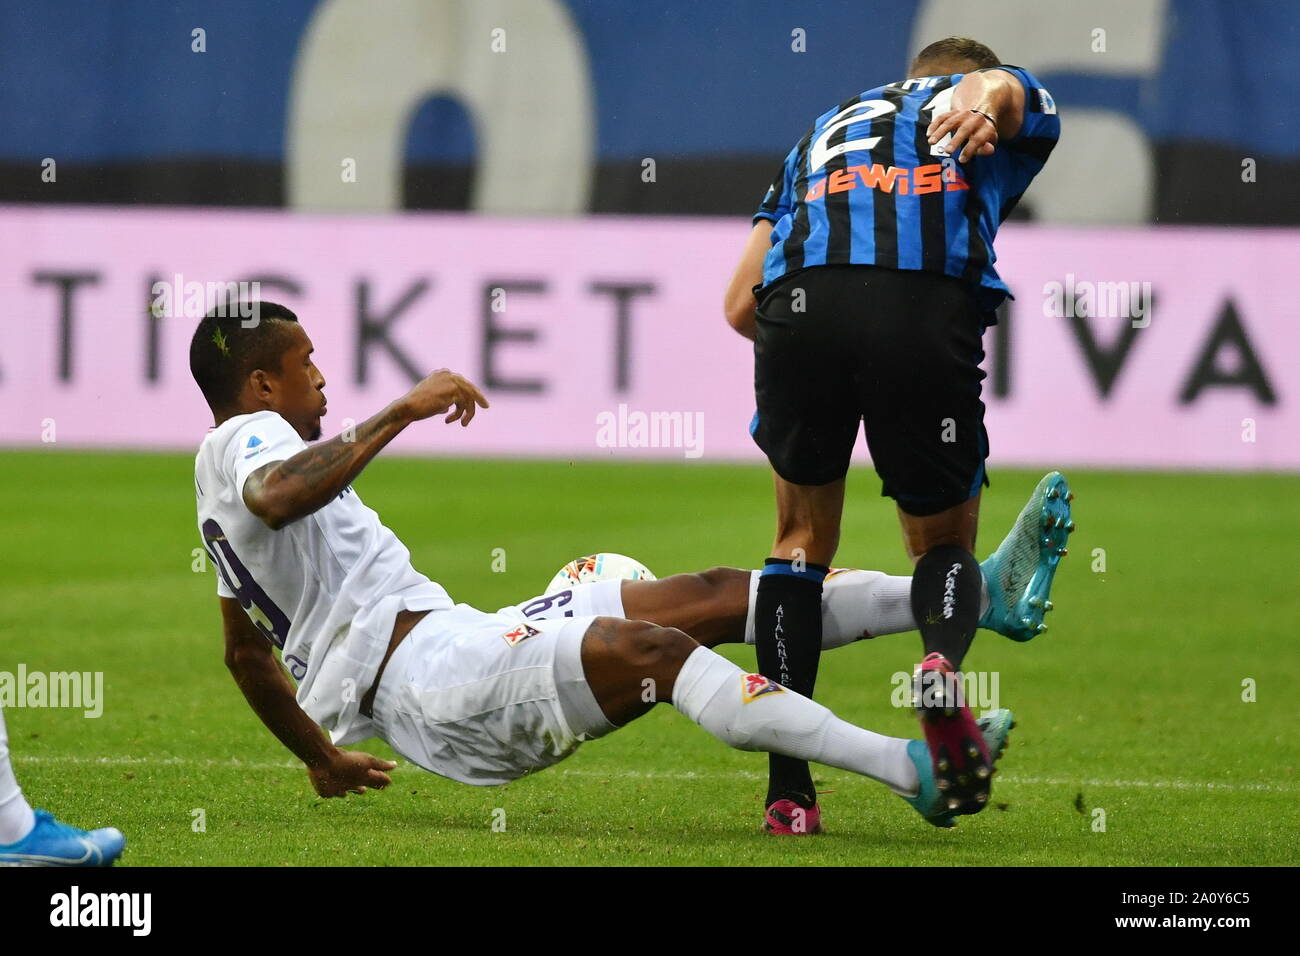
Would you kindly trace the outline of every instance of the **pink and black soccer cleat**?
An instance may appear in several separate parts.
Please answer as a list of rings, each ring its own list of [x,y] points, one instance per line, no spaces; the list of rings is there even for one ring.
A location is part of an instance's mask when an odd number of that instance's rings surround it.
[[[986,804],[990,793],[993,762],[983,736],[964,699],[960,674],[942,654],[932,653],[918,666],[914,678],[914,702],[932,760],[935,784],[947,810],[957,814],[977,814]]]
[[[774,835],[809,835],[821,833],[820,814],[819,804],[807,809],[803,808],[790,799],[780,799],[767,808],[763,829]]]

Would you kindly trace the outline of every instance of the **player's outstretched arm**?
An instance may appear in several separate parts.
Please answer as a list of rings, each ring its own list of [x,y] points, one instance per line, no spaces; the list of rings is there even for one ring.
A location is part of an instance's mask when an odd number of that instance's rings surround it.
[[[274,530],[326,506],[349,485],[375,455],[409,424],[449,411],[444,422],[460,421],[464,427],[473,419],[478,406],[489,407],[486,399],[478,388],[462,376],[444,369],[435,372],[413,387],[410,392],[358,426],[353,435],[342,435],[309,448],[286,460],[271,463],[249,475],[243,487],[243,500],[250,511]]]
[[[225,638],[225,663],[253,710],[272,733],[306,765],[314,788],[323,797],[345,796],[349,792],[364,793],[368,787],[381,789],[392,782],[386,772],[397,765],[361,752],[347,752],[335,747],[323,731],[298,705],[293,686],[273,652],[270,642],[255,628],[237,600],[220,597]]]
[[[962,164],[979,155],[990,156],[999,140],[1012,138],[1019,132],[1024,117],[1024,89],[1019,79],[1008,71],[996,69],[966,74],[954,89],[949,111],[934,116],[927,130],[928,143],[934,144],[950,132],[953,140],[947,146],[949,155],[955,155]]]

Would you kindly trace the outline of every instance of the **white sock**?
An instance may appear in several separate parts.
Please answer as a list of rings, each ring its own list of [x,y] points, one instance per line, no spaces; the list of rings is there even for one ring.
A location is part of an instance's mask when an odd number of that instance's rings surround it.
[[[672,699],[675,708],[726,744],[741,750],[773,752],[846,770],[874,778],[898,792],[914,794],[919,785],[916,769],[906,751],[908,740],[883,736],[842,721],[825,707],[758,675],[750,675],[707,648],[699,647],[689,656],[676,677]]]
[[[7,733],[4,722],[3,709],[0,707],[0,845],[14,843],[26,836],[36,824],[33,811],[23,796],[13,771],[9,754]]]
[[[911,605],[911,577],[887,575],[877,571],[850,569],[834,571],[823,580],[822,607],[823,611],[822,650],[837,648],[864,638],[914,631],[917,627]],[[744,641],[749,644],[755,643],[754,620],[758,582],[761,572],[752,570]],[[987,610],[990,600],[986,583],[982,582],[981,615]]]

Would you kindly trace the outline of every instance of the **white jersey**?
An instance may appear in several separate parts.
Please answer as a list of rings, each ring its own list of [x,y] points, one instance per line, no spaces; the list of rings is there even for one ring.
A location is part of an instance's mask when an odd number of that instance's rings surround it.
[[[238,600],[257,627],[282,653],[282,660],[298,683],[297,701],[306,713],[330,733],[335,743],[349,743],[376,734],[373,724],[358,713],[360,699],[372,684],[400,610],[444,610],[454,606],[446,591],[411,566],[409,551],[369,507],[365,506],[350,486],[326,506],[275,531],[250,512],[242,498],[243,484],[252,471],[300,452],[308,446],[287,421],[272,410],[233,417],[210,431],[196,455],[195,475],[199,529],[204,545],[218,569],[217,594]]]

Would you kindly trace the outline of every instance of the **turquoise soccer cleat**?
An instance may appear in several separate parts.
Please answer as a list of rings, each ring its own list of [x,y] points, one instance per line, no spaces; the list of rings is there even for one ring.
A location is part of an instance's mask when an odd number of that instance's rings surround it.
[[[1016,725],[1013,713],[1007,709],[1003,708],[987,712],[976,720],[988,750],[994,762],[1000,759],[1008,746],[1009,733]]]
[[[951,828],[956,826],[954,814],[946,809],[946,804],[936,786],[929,750],[925,740],[911,740],[907,746],[907,754],[916,767],[919,779],[918,793],[913,797],[899,795],[929,822],[935,826],[943,828]]]
[[[1048,629],[1042,618],[1053,607],[1049,594],[1060,558],[1067,554],[1066,543],[1075,526],[1071,518],[1071,501],[1074,497],[1064,476],[1055,471],[1043,476],[1011,530],[995,552],[979,565],[989,590],[990,606],[979,621],[979,627],[995,631],[1015,641],[1026,642]]]
[[[901,797],[934,826],[945,828],[955,827],[958,813],[946,809],[947,801],[937,786],[928,746],[924,740],[909,741],[907,752],[917,769],[920,785],[915,797]],[[1006,748],[1010,730],[1015,726],[1014,715],[1008,709],[998,709],[990,712],[976,720],[990,755],[995,763],[1000,759]]]
[[[35,810],[36,823],[32,830],[21,840],[11,844],[0,845],[0,866],[97,867],[110,867],[120,855],[126,842],[123,834],[114,827],[86,831],[61,823],[45,810]]]

